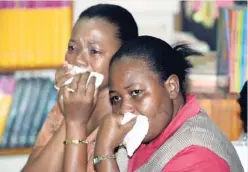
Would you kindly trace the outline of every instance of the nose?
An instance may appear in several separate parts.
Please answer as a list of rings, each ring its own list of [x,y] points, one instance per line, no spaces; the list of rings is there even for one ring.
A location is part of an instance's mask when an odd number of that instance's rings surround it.
[[[85,53],[82,52],[80,53],[76,56],[76,64],[80,66],[88,67],[88,65],[89,65],[87,56],[83,54]]]
[[[135,110],[133,102],[130,100],[124,100],[121,107],[121,112],[120,110],[121,115],[123,115],[128,112],[133,113],[135,113]]]

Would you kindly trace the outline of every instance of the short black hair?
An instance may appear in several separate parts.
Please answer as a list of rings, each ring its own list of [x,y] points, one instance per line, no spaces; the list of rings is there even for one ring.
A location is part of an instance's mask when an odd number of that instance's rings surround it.
[[[240,106],[241,112],[240,117],[243,123],[243,128],[245,133],[247,133],[247,83],[248,81],[246,81],[240,93],[240,98],[239,96],[238,102]]]
[[[185,44],[178,44],[173,47],[164,41],[160,39],[150,36],[140,36],[135,39],[126,43],[124,43],[111,59],[110,65],[112,65],[114,61],[119,60],[123,58],[128,58],[144,60],[148,63],[152,71],[156,72],[159,76],[162,84],[170,75],[175,74],[179,79],[180,85],[180,89],[185,101],[186,99],[186,90],[185,85],[186,79],[188,72],[192,65],[186,58],[187,56],[194,55],[200,55],[202,54],[190,48]]]
[[[129,11],[122,7],[117,5],[107,4],[99,4],[92,6],[85,10],[81,13],[78,20],[86,18],[91,19],[95,18],[99,18],[107,21],[114,25],[118,28],[117,38],[124,42],[131,40],[137,37],[138,35],[138,28],[137,24],[132,15]]]

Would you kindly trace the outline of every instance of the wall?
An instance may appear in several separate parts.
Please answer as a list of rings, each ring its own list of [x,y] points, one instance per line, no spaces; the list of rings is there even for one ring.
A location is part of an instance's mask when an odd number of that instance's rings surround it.
[[[170,42],[170,39],[173,34],[174,24],[174,16],[179,10],[179,0],[155,0],[157,1],[151,0],[95,0],[87,1],[81,0],[83,1],[75,0],[74,15],[74,23],[82,11],[92,5],[99,3],[107,3],[116,4],[122,6],[130,11],[133,15],[138,25],[140,35],[150,35],[158,37]]]
[[[20,155],[16,156],[0,156],[0,172],[19,172],[22,168],[26,162],[28,158],[28,155]]]

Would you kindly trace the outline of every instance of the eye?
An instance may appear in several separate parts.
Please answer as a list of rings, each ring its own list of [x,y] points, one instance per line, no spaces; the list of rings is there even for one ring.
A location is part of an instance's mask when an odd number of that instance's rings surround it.
[[[99,54],[100,52],[99,51],[95,49],[91,49],[90,52],[92,54]]]
[[[110,98],[111,103],[114,104],[121,100],[121,97],[119,96],[114,96]]]
[[[77,49],[77,47],[72,45],[69,45],[68,47],[68,51],[71,52],[78,50]]]
[[[131,92],[131,96],[137,96],[141,94],[143,92],[140,90],[134,90],[132,91]]]

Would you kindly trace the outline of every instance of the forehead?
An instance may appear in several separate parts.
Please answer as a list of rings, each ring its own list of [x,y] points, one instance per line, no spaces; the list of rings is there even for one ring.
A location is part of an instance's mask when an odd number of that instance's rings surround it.
[[[73,28],[71,36],[71,39],[78,40],[80,39],[87,40],[95,42],[110,41],[116,40],[117,27],[114,26],[114,25],[107,21],[99,18],[94,18],[90,19],[84,18],[86,19],[81,19],[78,21],[76,23]]]
[[[125,86],[125,84],[132,84],[133,82],[137,82],[136,83],[149,81],[151,79],[157,78],[157,75],[152,71],[150,69],[146,61],[138,59],[134,59],[126,58],[128,59],[123,59],[115,61],[111,66],[110,71],[110,85],[111,87],[115,87],[117,84],[120,85]]]
[[[118,70],[132,70],[138,72],[148,70],[148,66],[146,61],[140,58],[134,57],[123,57],[120,59],[118,59],[112,63],[111,67],[111,71]]]

